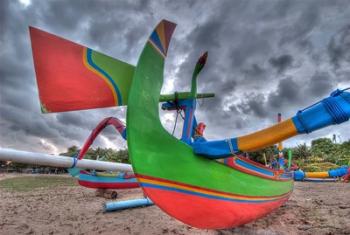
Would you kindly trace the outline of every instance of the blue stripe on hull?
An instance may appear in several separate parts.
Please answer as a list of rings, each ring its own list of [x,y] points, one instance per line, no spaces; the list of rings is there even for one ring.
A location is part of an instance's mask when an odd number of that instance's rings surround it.
[[[252,164],[250,164],[239,159],[237,159],[236,158],[235,163],[238,165],[245,168],[253,171],[256,172],[266,175],[270,176],[274,176],[274,173],[266,169],[261,168],[256,166]]]

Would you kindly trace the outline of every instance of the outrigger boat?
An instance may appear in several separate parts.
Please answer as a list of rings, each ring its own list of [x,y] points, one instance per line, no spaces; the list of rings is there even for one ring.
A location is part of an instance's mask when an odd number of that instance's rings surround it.
[[[164,60],[166,56],[171,36],[176,25],[163,19],[152,33],[142,52],[134,72],[132,83],[128,99],[127,118],[127,130],[129,154],[135,174],[147,196],[165,212],[181,221],[194,227],[211,229],[228,228],[244,224],[268,214],[288,200],[293,188],[292,178],[277,177],[270,179],[229,167],[211,159],[227,157],[239,152],[253,151],[273,144],[298,134],[307,133],[332,124],[338,124],[348,120],[350,115],[350,93],[344,90],[333,92],[331,96],[312,106],[298,113],[295,117],[286,120],[271,127],[246,136],[216,141],[197,140],[190,144],[182,142],[175,138],[164,129],[159,119],[158,102],[163,81]],[[187,99],[192,105],[187,111],[192,117],[196,105],[195,100],[196,89],[195,80],[202,66],[199,62],[193,74],[191,98]],[[187,129],[191,132],[194,122],[192,118]]]
[[[123,172],[114,173],[97,172],[93,170],[92,171],[80,170],[78,177],[78,181],[79,185],[83,186],[83,187],[99,189],[123,189],[138,188],[139,184],[134,175],[135,174],[130,174]]]
[[[78,168],[76,169],[74,168],[69,170],[73,176],[77,177],[79,185],[90,188],[103,189],[123,189],[136,188],[140,186],[136,179],[133,173],[119,172],[98,172],[95,170],[88,171],[84,169],[82,170]],[[93,130],[85,142],[83,146],[77,155],[77,160],[82,160],[98,135],[108,126],[114,127],[119,134],[126,140],[126,130],[125,126],[123,122],[117,118],[113,117],[107,117],[100,122]]]
[[[347,89],[334,91],[330,96],[315,104],[298,112],[295,116],[273,126],[245,136],[208,142],[200,133],[196,136],[195,129],[202,129],[195,119],[196,98],[214,96],[210,94],[197,94],[197,78],[206,61],[207,54],[203,55],[198,62],[193,73],[191,91],[169,95],[160,95],[163,79],[164,64],[172,34],[175,28],[175,23],[163,20],[158,25],[147,41],[136,67],[56,36],[34,28],[30,28],[35,68],[37,76],[42,112],[59,112],[86,109],[127,105],[127,142],[133,171],[146,196],[166,213],[175,218],[194,227],[210,229],[230,228],[244,224],[266,215],[287,201],[293,191],[293,182],[291,174],[272,170],[235,155],[239,153],[257,150],[274,144],[298,134],[308,133],[327,126],[348,121],[350,116],[350,94]],[[177,139],[163,128],[159,118],[159,101],[166,102],[162,107],[169,110],[178,109],[185,111],[185,123],[181,140]],[[216,160],[234,156],[223,163]],[[0,157],[5,155],[0,151]]]

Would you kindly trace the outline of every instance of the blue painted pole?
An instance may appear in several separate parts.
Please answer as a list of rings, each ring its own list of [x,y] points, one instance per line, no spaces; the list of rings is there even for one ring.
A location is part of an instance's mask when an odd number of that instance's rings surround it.
[[[136,199],[121,201],[113,202],[115,201],[110,202],[106,202],[104,206],[104,210],[105,212],[109,212],[121,210],[126,209],[140,207],[150,206],[154,204],[149,198],[143,198],[141,199]]]
[[[183,127],[181,140],[186,143],[190,145],[192,141],[191,140],[193,130],[194,122],[194,113],[196,108],[196,104],[195,99],[191,100],[192,99],[188,99],[181,102],[181,104],[183,104],[185,108],[184,110],[185,112],[185,118]]]
[[[334,178],[339,177],[341,177],[347,174],[348,170],[349,167],[347,166],[344,166],[331,170],[328,171],[330,177]]]

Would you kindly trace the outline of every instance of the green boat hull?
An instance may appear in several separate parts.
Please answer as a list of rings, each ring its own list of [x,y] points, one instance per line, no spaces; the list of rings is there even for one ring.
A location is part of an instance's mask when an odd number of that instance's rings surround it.
[[[136,66],[128,100],[127,121],[127,131],[129,152],[134,171],[141,185],[148,197],[168,214],[188,224],[202,228],[224,228],[231,227],[248,222],[264,215],[279,206],[288,198],[293,187],[293,180],[267,179],[245,173],[229,167],[218,162],[195,155],[191,147],[172,136],[163,127],[159,118],[159,107],[158,103],[163,80],[164,59],[166,54],[160,53],[166,51],[170,39],[164,43],[157,44],[157,38],[167,38],[160,33],[173,29],[175,25],[167,21],[162,21],[153,32],[144,49]],[[239,206],[247,208],[242,213],[238,210]],[[231,216],[226,216],[227,210]]]

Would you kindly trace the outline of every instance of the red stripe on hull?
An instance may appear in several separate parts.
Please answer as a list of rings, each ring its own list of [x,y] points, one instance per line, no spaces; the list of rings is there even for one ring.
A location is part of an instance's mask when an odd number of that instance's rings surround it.
[[[146,194],[154,203],[171,216],[191,226],[203,229],[217,229],[232,228],[249,222],[264,216],[280,206],[286,201],[288,200],[289,196],[283,198],[273,202],[253,203],[242,203],[215,199],[211,199],[183,193],[152,188],[142,188]]]
[[[136,188],[141,187],[138,185],[140,184],[136,182],[120,183],[109,183],[93,182],[78,180],[79,184],[80,185],[84,187],[91,188],[110,189],[123,189]]]

